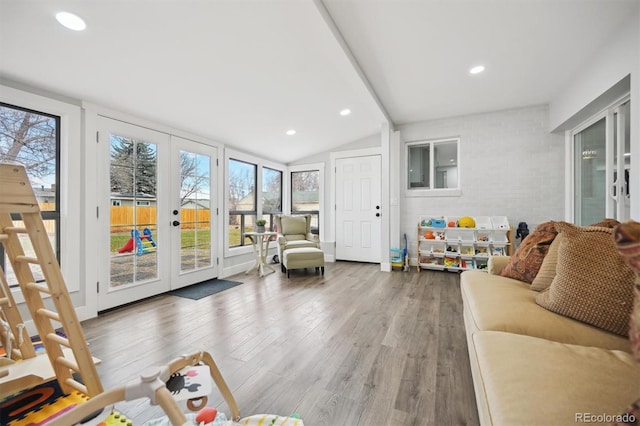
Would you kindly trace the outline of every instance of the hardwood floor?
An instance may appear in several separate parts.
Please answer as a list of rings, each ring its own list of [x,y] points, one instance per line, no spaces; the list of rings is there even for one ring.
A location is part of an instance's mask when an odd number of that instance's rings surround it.
[[[263,278],[243,274],[227,278],[245,283],[198,301],[166,295],[160,296],[105,313],[82,324],[93,355],[102,359],[99,371],[106,390],[125,383],[149,366],[162,365],[179,355],[202,349],[211,353],[232,390],[243,415],[266,413],[285,415],[299,413],[307,426],[330,425],[476,425],[478,421],[463,324],[458,274],[432,271],[380,273],[378,265],[337,262],[328,264],[323,278],[311,271],[292,271],[290,280],[279,271]],[[138,424],[164,414],[146,400],[116,404],[116,409],[124,413]],[[230,413],[221,397],[215,391],[208,404]]]

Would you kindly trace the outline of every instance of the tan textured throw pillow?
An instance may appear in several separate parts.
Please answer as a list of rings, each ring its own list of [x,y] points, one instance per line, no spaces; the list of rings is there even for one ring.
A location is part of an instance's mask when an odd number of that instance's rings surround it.
[[[629,331],[629,319],[633,303],[634,273],[626,264],[615,248],[611,228],[595,227],[580,227],[567,223],[559,223],[555,226],[559,233],[558,259],[556,269],[556,275],[548,289],[537,295],[536,302],[541,306],[551,311],[595,326],[622,336],[627,336]]]
[[[510,258],[508,263],[501,273],[502,276],[511,278],[528,283],[532,283],[538,272],[548,251],[550,245],[556,236],[555,222],[549,221],[537,226],[533,232],[524,239]]]
[[[558,239],[554,239],[550,246],[541,266],[540,266],[539,270],[531,284],[531,289],[537,291],[542,291],[549,287],[556,274],[556,268],[559,243]],[[606,218],[597,223],[588,226],[595,227],[615,228],[620,222],[614,219]]]
[[[558,249],[561,238],[556,237],[549,247],[547,255],[546,255],[540,268],[531,285],[531,289],[537,291],[542,291],[550,286],[556,274],[556,268],[558,256]]]

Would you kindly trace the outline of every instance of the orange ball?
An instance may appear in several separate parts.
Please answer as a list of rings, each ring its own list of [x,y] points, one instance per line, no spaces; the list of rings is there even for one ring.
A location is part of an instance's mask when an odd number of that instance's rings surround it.
[[[456,227],[456,225],[454,221],[450,221],[447,226],[450,227]]]

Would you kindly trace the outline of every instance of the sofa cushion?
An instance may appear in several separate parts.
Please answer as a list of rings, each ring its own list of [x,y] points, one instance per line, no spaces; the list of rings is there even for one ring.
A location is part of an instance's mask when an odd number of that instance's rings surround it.
[[[557,234],[554,221],[550,221],[539,225],[524,239],[510,258],[509,264],[502,270],[501,275],[507,277],[530,283],[534,280],[539,270],[552,242],[555,238]]]
[[[484,392],[491,424],[502,425],[573,425],[587,421],[585,416],[607,415],[612,416],[622,413],[630,401],[635,400],[640,392],[640,369],[634,362],[630,354],[619,351],[612,351],[599,348],[565,344],[532,337],[500,332],[480,332],[473,335],[473,342],[477,367],[476,379],[483,383],[475,388]],[[616,418],[609,418],[599,423],[611,423]]]
[[[612,229],[600,227],[579,227],[569,223],[558,223],[556,226],[559,232],[558,262],[556,268],[556,275],[549,288],[538,294],[536,301],[539,305],[554,312],[595,326],[626,337],[629,330],[629,319],[633,302],[633,288],[635,277],[633,272],[626,264],[616,248],[612,236]]]
[[[556,314],[537,305],[535,300],[538,293],[531,290],[528,284],[516,280],[479,271],[466,271],[461,274],[461,289],[464,306],[466,324],[474,328],[466,332],[481,330],[502,331],[533,336],[565,343],[580,344],[630,352],[629,342],[625,338],[581,322]]]

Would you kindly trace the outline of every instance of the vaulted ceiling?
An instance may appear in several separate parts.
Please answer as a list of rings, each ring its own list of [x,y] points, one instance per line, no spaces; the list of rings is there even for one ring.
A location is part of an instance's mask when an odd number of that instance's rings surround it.
[[[387,119],[397,124],[546,103],[552,100],[626,19],[637,18],[638,0],[145,0],[0,0],[0,78],[114,109],[200,135],[239,150],[287,163],[375,134]],[[88,28],[80,33],[68,30],[56,23],[55,14],[65,9],[84,18]],[[487,69],[479,75],[469,75],[469,68],[482,63]],[[352,113],[346,117],[338,113],[347,107]],[[291,137],[284,133],[292,128],[297,132]]]

